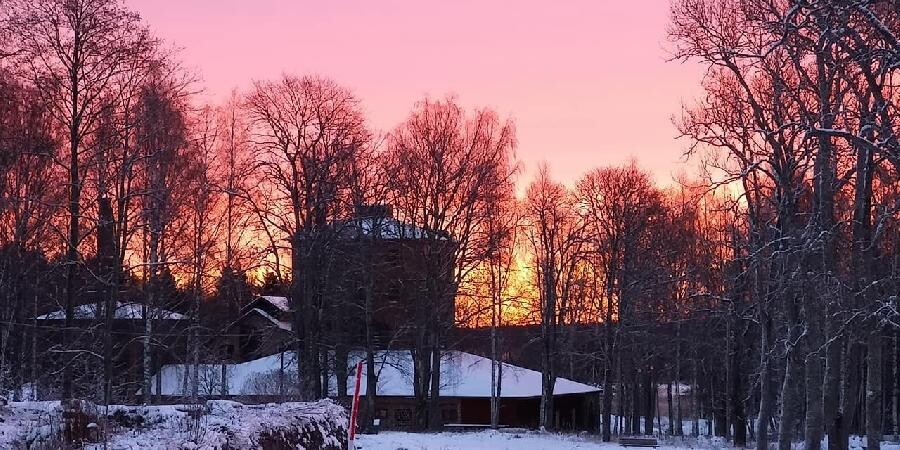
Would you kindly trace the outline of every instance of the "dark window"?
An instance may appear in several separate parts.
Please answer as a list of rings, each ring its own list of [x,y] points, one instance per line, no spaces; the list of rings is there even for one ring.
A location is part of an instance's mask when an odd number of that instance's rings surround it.
[[[397,426],[406,426],[410,424],[411,418],[411,409],[406,408],[402,409],[394,409],[394,416],[395,422]]]
[[[388,410],[386,409],[376,409],[375,418],[382,419],[383,419],[387,418],[388,414]]]

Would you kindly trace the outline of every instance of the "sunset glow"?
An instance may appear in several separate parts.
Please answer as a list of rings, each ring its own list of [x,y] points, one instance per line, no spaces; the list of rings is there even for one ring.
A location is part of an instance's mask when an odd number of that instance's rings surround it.
[[[677,132],[670,120],[680,112],[682,104],[700,96],[699,80],[703,72],[697,65],[670,62],[672,45],[666,38],[669,0],[547,2],[530,0],[511,3],[468,0],[450,2],[406,1],[289,2],[278,0],[195,0],[177,4],[155,0],[128,0],[155,32],[178,48],[186,66],[197,69],[208,96],[221,101],[235,88],[247,88],[250,80],[267,79],[280,73],[319,73],[352,88],[362,101],[372,126],[386,132],[403,120],[414,102],[427,95],[437,98],[455,93],[463,105],[493,108],[516,121],[519,154],[528,180],[540,162],[548,162],[556,176],[572,184],[588,167],[620,164],[634,158],[664,185],[682,171],[693,172],[693,166],[683,163],[682,154],[689,142],[676,140]]]

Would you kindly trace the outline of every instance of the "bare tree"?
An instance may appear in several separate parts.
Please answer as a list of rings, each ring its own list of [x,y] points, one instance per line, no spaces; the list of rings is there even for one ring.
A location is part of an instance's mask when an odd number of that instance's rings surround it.
[[[575,211],[575,197],[564,186],[551,180],[548,167],[542,166],[537,178],[529,187],[526,194],[525,215],[528,226],[528,237],[535,260],[535,266],[540,295],[541,355],[542,390],[540,412],[540,427],[548,430],[555,429],[553,402],[554,390],[557,376],[556,363],[558,356],[559,326],[562,320],[563,306],[568,299],[576,264],[581,256],[583,241],[583,225]]]
[[[495,186],[508,184],[514,170],[511,161],[511,152],[515,144],[514,129],[510,121],[501,121],[492,110],[480,110],[468,115],[452,98],[441,101],[426,100],[419,103],[409,117],[389,137],[386,157],[389,195],[400,219],[421,229],[420,236],[414,236],[416,241],[425,244],[417,246],[423,266],[422,301],[415,302],[410,315],[414,336],[414,389],[416,400],[416,427],[436,429],[441,426],[439,406],[441,355],[446,346],[446,335],[454,320],[453,301],[458,286],[485,260],[487,207],[494,199]]]
[[[66,328],[70,327],[76,300],[76,280],[81,240],[81,205],[82,177],[81,156],[86,150],[84,142],[96,129],[102,110],[101,106],[102,98],[114,78],[129,66],[128,61],[143,53],[152,42],[137,15],[127,10],[116,0],[80,0],[72,1],[52,0],[30,1],[12,1],[8,8],[7,30],[13,39],[12,46],[18,54],[20,67],[25,77],[32,81],[45,98],[53,117],[61,128],[66,130],[67,151],[64,159],[68,174],[68,210],[69,222],[66,246],[66,296],[65,300]],[[71,376],[67,373],[63,377],[63,398],[72,398]]]
[[[272,82],[256,82],[253,91],[246,97],[246,108],[254,124],[253,131],[266,181],[265,187],[275,191],[267,212],[268,222],[291,240],[292,296],[295,312],[294,330],[297,336],[298,366],[304,398],[318,398],[322,396],[319,310],[322,306],[325,279],[329,276],[329,258],[327,249],[329,244],[328,222],[348,209],[348,169],[370,138],[356,98],[350,91],[327,79],[309,76],[302,77],[287,76]]]
[[[146,244],[147,254],[145,264],[146,284],[146,301],[143,307],[144,330],[143,341],[143,402],[149,405],[152,401],[151,381],[153,362],[153,328],[154,318],[150,310],[163,305],[162,278],[163,273],[171,273],[171,262],[165,245],[164,236],[167,226],[171,224],[178,211],[176,197],[180,191],[176,187],[181,180],[177,175],[187,163],[184,153],[188,143],[188,134],[184,106],[177,91],[168,79],[160,77],[154,79],[144,88],[139,102],[137,124],[137,146],[143,157],[143,172],[145,179],[145,193],[142,199],[142,209],[147,239]]]

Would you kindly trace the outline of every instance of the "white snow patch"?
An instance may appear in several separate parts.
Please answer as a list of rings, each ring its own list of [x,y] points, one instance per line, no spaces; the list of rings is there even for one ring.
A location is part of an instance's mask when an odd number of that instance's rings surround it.
[[[286,312],[290,311],[290,306],[288,298],[283,296],[274,296],[266,295],[260,297],[266,300],[281,311]]]

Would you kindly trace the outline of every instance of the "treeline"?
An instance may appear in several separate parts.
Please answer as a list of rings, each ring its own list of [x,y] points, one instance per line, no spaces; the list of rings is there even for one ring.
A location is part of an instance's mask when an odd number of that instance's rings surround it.
[[[784,450],[800,439],[807,449],[818,449],[825,434],[831,449],[847,449],[850,434],[866,434],[868,448],[877,448],[883,435],[898,433],[898,280],[898,176],[900,169],[895,79],[900,53],[897,5],[887,2],[860,2],[686,0],[673,2],[669,32],[675,58],[698,62],[709,69],[702,83],[706,97],[686,107],[675,125],[690,145],[688,153],[702,163],[705,181],[662,192],[634,167],[592,171],[571,188],[553,182],[542,172],[521,203],[520,243],[506,247],[530,262],[534,285],[523,296],[535,300],[527,320],[540,325],[540,351],[546,388],[558,374],[591,378],[604,386],[602,432],[606,440],[617,423],[625,433],[652,433],[658,382],[668,384],[672,425],[667,431],[682,435],[682,405],[710,419],[709,432],[766,449],[773,440]],[[522,289],[509,289],[505,298],[492,297],[492,305],[520,314]],[[542,425],[553,426],[551,397],[544,393]],[[683,405],[677,393],[682,383],[693,391]],[[478,324],[494,324],[505,315],[494,313]],[[594,328],[577,325],[600,321]]]
[[[571,188],[552,182],[543,172],[529,188],[522,204],[522,258],[532,259],[534,308],[530,319],[539,325],[542,367],[546,388],[557,374],[582,374],[603,385],[602,434],[607,440],[615,423],[626,433],[652,433],[658,383],[669,385],[671,432],[683,435],[680,407],[686,406],[710,420],[709,431],[742,446],[752,440],[762,450],[775,441],[781,450],[802,439],[806,449],[819,449],[825,435],[830,449],[847,449],[850,434],[865,434],[868,448],[879,448],[883,435],[898,433],[898,281],[900,230],[898,226],[898,177],[900,170],[896,77],[900,55],[900,17],[895,3],[768,0],[680,0],[672,3],[669,33],[675,58],[705,65],[704,98],[686,107],[675,124],[690,147],[688,153],[702,163],[704,182],[661,191],[633,166],[592,171]],[[542,425],[553,426],[551,397],[544,393]],[[679,393],[683,383],[691,392],[683,406]],[[518,309],[495,298],[492,305]]]

